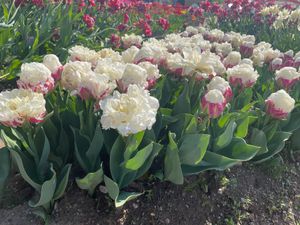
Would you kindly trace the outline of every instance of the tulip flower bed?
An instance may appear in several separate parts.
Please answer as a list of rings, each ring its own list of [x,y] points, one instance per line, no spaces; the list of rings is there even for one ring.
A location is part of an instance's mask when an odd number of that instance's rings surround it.
[[[80,45],[75,45],[68,49],[68,60],[63,64],[55,54],[48,54],[43,57],[42,62],[31,62],[22,64],[17,84],[18,88],[0,93],[0,112],[1,136],[6,146],[0,150],[2,188],[13,164],[17,168],[24,180],[35,189],[36,194],[29,203],[46,219],[53,209],[55,202],[63,196],[70,179],[75,179],[78,187],[93,195],[99,183],[105,186],[116,207],[120,207],[128,201],[143,194],[143,190],[130,185],[142,177],[144,181],[150,176],[177,184],[183,184],[185,176],[196,174],[209,170],[223,170],[246,161],[258,163],[263,162],[278,154],[285,148],[288,139],[290,149],[299,149],[300,115],[299,107],[300,91],[299,53],[294,55],[292,51],[284,53],[272,48],[271,44],[264,42],[257,42],[254,36],[231,32],[225,33],[220,30],[188,26],[184,32],[169,34],[160,39],[152,38],[145,40],[141,36],[133,34],[122,36],[121,42],[124,49],[117,51],[107,48],[96,51]]]

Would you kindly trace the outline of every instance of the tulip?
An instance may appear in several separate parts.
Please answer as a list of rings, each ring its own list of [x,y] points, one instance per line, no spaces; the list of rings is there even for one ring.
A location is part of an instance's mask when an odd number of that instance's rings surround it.
[[[217,90],[218,89],[215,89],[208,91],[201,101],[201,106],[204,112],[208,113],[208,114],[210,118],[216,118],[220,116],[223,112],[226,106],[226,100],[221,91]]]
[[[265,102],[266,106],[266,112],[272,117],[278,119],[285,119],[292,110],[294,109],[295,105],[295,100],[291,97],[289,95],[286,91],[282,90],[280,90],[276,92],[271,94],[267,99]]]

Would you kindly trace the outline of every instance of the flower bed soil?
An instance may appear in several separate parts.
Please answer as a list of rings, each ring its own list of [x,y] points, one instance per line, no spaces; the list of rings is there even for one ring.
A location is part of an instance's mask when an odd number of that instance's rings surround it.
[[[300,156],[295,162],[285,162],[284,166],[277,164],[273,167],[264,165],[256,167],[250,165],[238,166],[224,172],[210,173],[204,173],[199,176],[189,177],[183,186],[177,186],[167,182],[159,183],[153,182],[143,196],[134,201],[129,202],[122,209],[115,209],[110,199],[98,191],[96,198],[89,198],[85,192],[79,190],[75,184],[71,185],[64,198],[56,204],[50,225],[129,225],[133,224],[140,225],[161,225],[165,224],[180,225],[231,225],[235,224],[248,225],[298,225],[300,221]],[[0,211],[1,225],[37,225],[42,224],[27,205],[26,199],[30,198],[31,190],[17,175],[10,183],[11,195],[4,195],[4,201]]]

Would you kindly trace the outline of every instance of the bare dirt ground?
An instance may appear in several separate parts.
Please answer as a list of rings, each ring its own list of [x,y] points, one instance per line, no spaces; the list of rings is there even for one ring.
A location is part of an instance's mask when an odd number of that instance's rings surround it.
[[[278,161],[270,164],[257,166],[248,164],[242,166],[238,166],[224,172],[210,172],[187,178],[184,186],[178,186],[165,182],[159,183],[154,181],[148,185],[146,193],[136,200],[128,203],[121,209],[115,209],[111,200],[99,191],[93,199],[84,192],[77,189],[75,184],[71,184],[64,198],[58,202],[52,216],[51,225],[163,225],[167,224],[180,225],[300,225],[300,157],[294,162],[285,162],[281,165]],[[41,220],[35,216],[25,202],[30,198],[32,191],[17,175],[10,183],[9,188],[5,195],[0,212],[0,225],[38,225],[42,224]]]

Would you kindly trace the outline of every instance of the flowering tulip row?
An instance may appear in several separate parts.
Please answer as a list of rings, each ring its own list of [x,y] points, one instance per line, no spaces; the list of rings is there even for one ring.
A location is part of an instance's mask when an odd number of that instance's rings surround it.
[[[114,200],[117,207],[129,200],[140,195],[142,190],[132,192],[124,191],[131,183],[146,174],[154,174],[160,179],[182,184],[184,175],[196,174],[206,170],[223,170],[244,161],[262,162],[278,154],[285,147],[285,141],[290,139],[293,144],[293,133],[300,129],[299,110],[300,91],[299,53],[289,51],[284,53],[273,48],[271,44],[264,42],[257,43],[254,36],[231,32],[225,33],[220,30],[189,26],[183,32],[169,34],[161,39],[151,38],[144,40],[142,36],[133,33],[120,38],[120,52],[109,48],[104,48],[98,51],[76,44],[68,50],[68,60],[63,64],[55,54],[45,55],[42,61],[22,64],[17,83],[18,89],[0,92],[0,113],[1,135],[7,146],[6,150],[16,162],[22,176],[39,194],[40,200],[30,204],[34,207],[41,207],[47,215],[54,206],[54,201],[62,196],[67,185],[71,166],[77,177],[76,182],[79,187],[93,194],[98,184],[104,183],[110,197]]]

